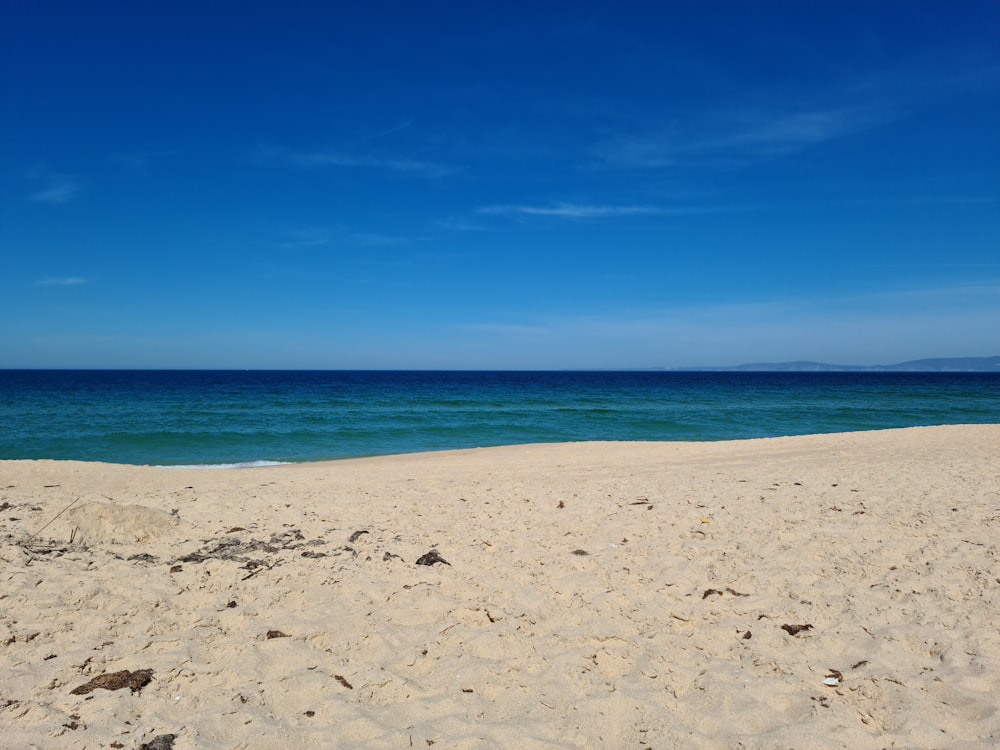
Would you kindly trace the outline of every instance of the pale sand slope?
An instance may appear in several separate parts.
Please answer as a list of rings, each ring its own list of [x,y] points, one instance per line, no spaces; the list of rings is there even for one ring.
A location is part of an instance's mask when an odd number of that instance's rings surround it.
[[[173,748],[373,747],[378,748],[983,748],[1000,746],[1000,425],[943,427],[723,443],[601,443],[513,447],[246,470],[178,470],[48,461],[0,462],[0,745],[12,748],[139,748],[159,735],[176,734]],[[152,669],[152,680],[140,691],[98,689],[84,696],[70,692],[102,673]],[[434,547],[451,565],[417,566],[414,561]],[[26,545],[24,540],[77,498],[78,502]],[[780,628],[784,624],[813,626],[793,637]],[[839,687],[823,686],[833,669],[843,674]]]

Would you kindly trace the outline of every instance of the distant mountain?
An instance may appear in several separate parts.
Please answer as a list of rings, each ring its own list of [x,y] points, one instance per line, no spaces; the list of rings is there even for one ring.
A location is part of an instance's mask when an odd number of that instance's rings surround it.
[[[929,359],[916,360],[891,366],[885,369],[896,371],[954,372],[1000,372],[1000,355],[990,357],[973,357]]]
[[[943,358],[915,360],[891,365],[881,365],[863,366],[831,364],[807,361],[799,361],[776,363],[758,363],[744,364],[732,367],[694,368],[679,368],[685,370],[697,370],[763,372],[993,372],[1000,373],[1000,356],[985,357]]]

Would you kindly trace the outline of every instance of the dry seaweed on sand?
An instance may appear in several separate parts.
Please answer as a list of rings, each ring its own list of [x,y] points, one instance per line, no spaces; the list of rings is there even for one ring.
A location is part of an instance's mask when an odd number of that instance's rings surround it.
[[[140,692],[152,679],[153,669],[142,669],[134,671],[124,670],[112,673],[106,673],[98,676],[72,690],[70,694],[79,695],[85,695],[98,688],[113,691],[128,688],[134,693]]]
[[[138,750],[172,750],[174,741],[176,738],[176,734],[164,734],[154,737],[150,742],[141,744]]]
[[[420,557],[416,561],[416,565],[431,566],[438,563],[449,565],[452,565],[440,555],[436,549],[432,549]]]
[[[813,629],[813,625],[809,624],[799,624],[795,625],[785,624],[780,627],[781,629],[786,631],[789,635],[796,636],[800,633]]]
[[[219,539],[206,543],[200,550],[184,555],[173,562],[177,563],[199,563],[209,559],[231,560],[246,562],[250,554],[262,552],[272,554],[285,550],[293,550],[303,546],[300,542],[304,541],[304,536],[298,528],[284,532],[272,534],[270,539],[266,541],[255,539],[245,543],[237,538]]]

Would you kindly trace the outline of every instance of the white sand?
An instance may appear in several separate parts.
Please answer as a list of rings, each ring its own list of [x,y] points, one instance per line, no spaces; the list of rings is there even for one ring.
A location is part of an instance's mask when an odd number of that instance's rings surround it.
[[[974,748],[1000,747],[1000,425],[943,427],[710,444],[600,443],[514,447],[243,470],[164,469],[46,461],[0,462],[0,745],[12,748],[138,748],[160,735],[174,734],[173,750],[221,748]],[[152,680],[140,690],[71,691],[103,673],[152,669]],[[451,565],[414,563],[433,548]],[[812,625],[793,637],[781,625]],[[840,672],[839,686],[822,684]]]

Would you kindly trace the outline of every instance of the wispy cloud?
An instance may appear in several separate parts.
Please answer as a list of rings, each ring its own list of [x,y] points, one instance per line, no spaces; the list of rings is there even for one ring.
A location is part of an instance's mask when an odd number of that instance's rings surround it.
[[[295,250],[313,248],[329,245],[333,242],[333,238],[329,230],[321,227],[307,227],[293,230],[288,233],[288,238],[278,243],[277,247],[284,250]]]
[[[891,108],[883,106],[856,106],[848,107],[776,112],[745,110],[720,112],[683,125],[677,123],[643,132],[621,133],[594,145],[591,151],[601,165],[626,169],[650,169],[704,162],[710,160],[723,163],[741,164],[761,158],[794,153],[815,145],[863,132],[885,123],[898,116]]]
[[[409,237],[362,231],[356,231],[343,227],[330,228],[318,227],[307,227],[289,231],[287,239],[277,243],[277,247],[284,250],[306,250],[315,248],[359,246],[370,247],[389,247],[410,244],[413,240]]]
[[[460,217],[452,217],[445,219],[440,219],[433,222],[433,226],[441,230],[459,232],[477,232],[486,231],[487,227],[483,224]]]
[[[410,239],[406,237],[400,236],[387,235],[369,232],[355,232],[349,235],[350,241],[360,245],[371,247],[383,247],[404,245],[409,244]]]
[[[585,205],[570,203],[559,203],[552,205],[497,205],[485,206],[477,209],[477,213],[490,215],[511,216],[551,217],[573,219],[593,219],[648,215],[657,215],[668,213],[667,209],[655,206],[643,205]]]
[[[765,155],[786,153],[800,150],[809,146],[859,133],[882,124],[895,117],[895,113],[890,109],[882,107],[846,107],[837,109],[803,111],[771,116],[766,114],[748,113],[736,118],[737,127],[717,139],[691,143],[694,150],[742,149]]]
[[[624,133],[596,144],[592,147],[591,152],[602,166],[625,169],[654,169],[672,166],[676,162],[678,154],[678,136],[668,131],[661,131],[652,133]]]
[[[392,158],[350,154],[338,151],[314,151],[308,152],[279,149],[265,149],[264,155],[273,160],[277,160],[299,168],[336,168],[378,170],[431,179],[441,178],[457,173],[458,169],[449,165],[436,162],[404,158]]]
[[[34,282],[36,286],[75,286],[90,283],[85,277],[45,277]]]
[[[365,141],[370,141],[380,139],[389,136],[407,129],[413,125],[416,119],[412,115],[405,118],[397,124],[390,127],[365,136],[360,140]]]
[[[29,199],[33,201],[54,204],[63,204],[69,202],[84,188],[77,178],[67,175],[51,175],[44,178],[45,185],[29,195]]]

